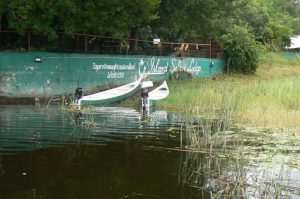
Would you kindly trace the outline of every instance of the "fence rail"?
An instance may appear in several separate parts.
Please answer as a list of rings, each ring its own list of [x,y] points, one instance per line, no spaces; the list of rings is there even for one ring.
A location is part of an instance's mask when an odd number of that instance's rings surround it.
[[[89,34],[77,33],[71,36],[63,32],[56,32],[57,37],[53,39],[50,39],[46,36],[41,35],[39,31],[27,31],[22,34],[20,34],[12,30],[0,30],[0,51],[26,51],[30,52],[39,51],[83,53],[111,54],[122,55],[142,55],[163,56],[174,55],[174,56],[191,57],[222,58],[222,50],[218,44],[210,39],[202,43],[188,43],[170,42],[162,41],[155,45],[152,40],[142,40],[126,38],[116,38],[105,36]]]

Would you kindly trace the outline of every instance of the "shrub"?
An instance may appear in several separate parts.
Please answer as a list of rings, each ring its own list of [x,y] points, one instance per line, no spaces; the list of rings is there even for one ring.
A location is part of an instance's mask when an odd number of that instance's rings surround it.
[[[255,73],[259,62],[259,54],[262,49],[262,45],[256,41],[254,35],[249,32],[246,28],[240,26],[236,26],[230,30],[227,34],[222,37],[223,45],[225,52],[226,63],[228,64],[227,70],[234,72],[243,73]]]

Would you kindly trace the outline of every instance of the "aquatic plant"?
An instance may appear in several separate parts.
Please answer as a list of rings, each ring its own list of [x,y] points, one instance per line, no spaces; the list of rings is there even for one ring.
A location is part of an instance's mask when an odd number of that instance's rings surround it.
[[[65,106],[62,110],[64,114],[65,112],[66,117],[70,122],[72,124],[77,127],[88,128],[93,128],[97,126],[97,124],[95,121],[95,116],[93,110],[94,109],[90,106],[85,106],[81,107],[74,105],[67,105],[69,106]]]
[[[198,190],[204,196],[212,198],[272,198],[291,197],[297,194],[297,186],[295,186],[296,178],[291,174],[292,168],[300,168],[300,163],[297,159],[300,141],[300,137],[296,133],[297,131],[276,132],[266,128],[246,128],[239,126],[226,126],[223,121],[216,119],[211,119],[208,112],[200,118],[194,118],[190,117],[183,125],[184,127],[181,132],[181,137],[182,163],[180,169],[179,179],[183,186]]]
[[[180,167],[179,179],[183,186],[189,189],[198,190],[202,198],[293,198],[299,195],[296,176],[292,172],[299,172],[300,164],[298,160],[300,140],[299,134],[300,108],[300,73],[300,63],[296,65],[286,65],[282,66],[276,65],[261,65],[256,75],[247,76],[243,75],[220,76],[216,79],[195,80],[170,84],[171,93],[169,98],[159,104],[163,107],[173,108],[186,114],[188,119],[182,126],[180,148],[182,152],[182,163]],[[174,106],[175,102],[179,106]]]

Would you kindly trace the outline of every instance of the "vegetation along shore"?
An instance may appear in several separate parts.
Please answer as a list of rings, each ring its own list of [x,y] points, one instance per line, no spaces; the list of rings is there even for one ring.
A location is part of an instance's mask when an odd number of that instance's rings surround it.
[[[262,126],[274,128],[295,128],[300,122],[300,57],[296,56],[292,58],[287,58],[278,53],[267,53],[261,57],[259,66],[255,74],[246,75],[236,74],[224,74],[212,78],[198,79],[192,79],[180,81],[170,81],[170,96],[165,100],[160,102],[157,107],[180,111],[186,111],[196,114],[203,114],[208,111],[214,111],[215,113],[224,114],[239,123],[256,126]]]

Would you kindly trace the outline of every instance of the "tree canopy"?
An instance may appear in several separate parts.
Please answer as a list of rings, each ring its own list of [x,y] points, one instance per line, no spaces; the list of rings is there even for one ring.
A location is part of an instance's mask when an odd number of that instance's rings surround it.
[[[300,34],[300,10],[299,1],[291,0],[189,0],[182,1],[178,0],[86,0],[57,0],[53,1],[43,0],[1,0],[0,12],[1,16],[7,18],[8,24],[7,28],[14,29],[21,33],[29,29],[39,30],[43,34],[51,37],[55,37],[55,32],[59,31],[63,31],[71,35],[78,32],[85,33],[107,35],[118,37],[127,37],[131,36],[134,29],[150,29],[151,32],[166,40],[192,40],[196,41],[201,38],[214,37],[220,36],[227,32],[236,25],[247,26],[259,41],[274,48],[282,48],[288,41],[287,39],[293,34]]]
[[[45,35],[54,40],[57,32],[64,32],[71,36],[77,33],[83,33],[105,35],[119,38],[124,37],[147,39],[158,36],[165,41],[183,41],[198,42],[202,39],[211,37],[221,40],[222,36],[230,32],[233,27],[239,26],[247,29],[249,33],[254,35],[256,41],[260,42],[266,46],[271,50],[279,50],[288,45],[290,36],[300,34],[300,4],[298,0],[226,0],[156,0],[55,0],[51,1],[47,0],[0,0],[1,29],[12,29],[16,30],[21,34],[28,30],[38,30],[40,34]]]
[[[0,14],[5,15],[8,19],[8,28],[16,29],[17,31],[21,33],[29,29],[39,30],[42,34],[53,35],[58,31],[63,31],[71,35],[78,32],[81,32],[93,34],[101,34],[115,36],[128,36],[132,28],[145,26],[157,17],[157,8],[159,5],[160,0],[145,0],[141,1],[137,0],[126,1],[120,0],[84,0],[80,1],[76,0],[58,0],[54,1],[42,0],[29,0],[25,1],[17,0],[12,0],[8,1],[2,1],[2,4],[6,4],[6,6],[1,6]]]

